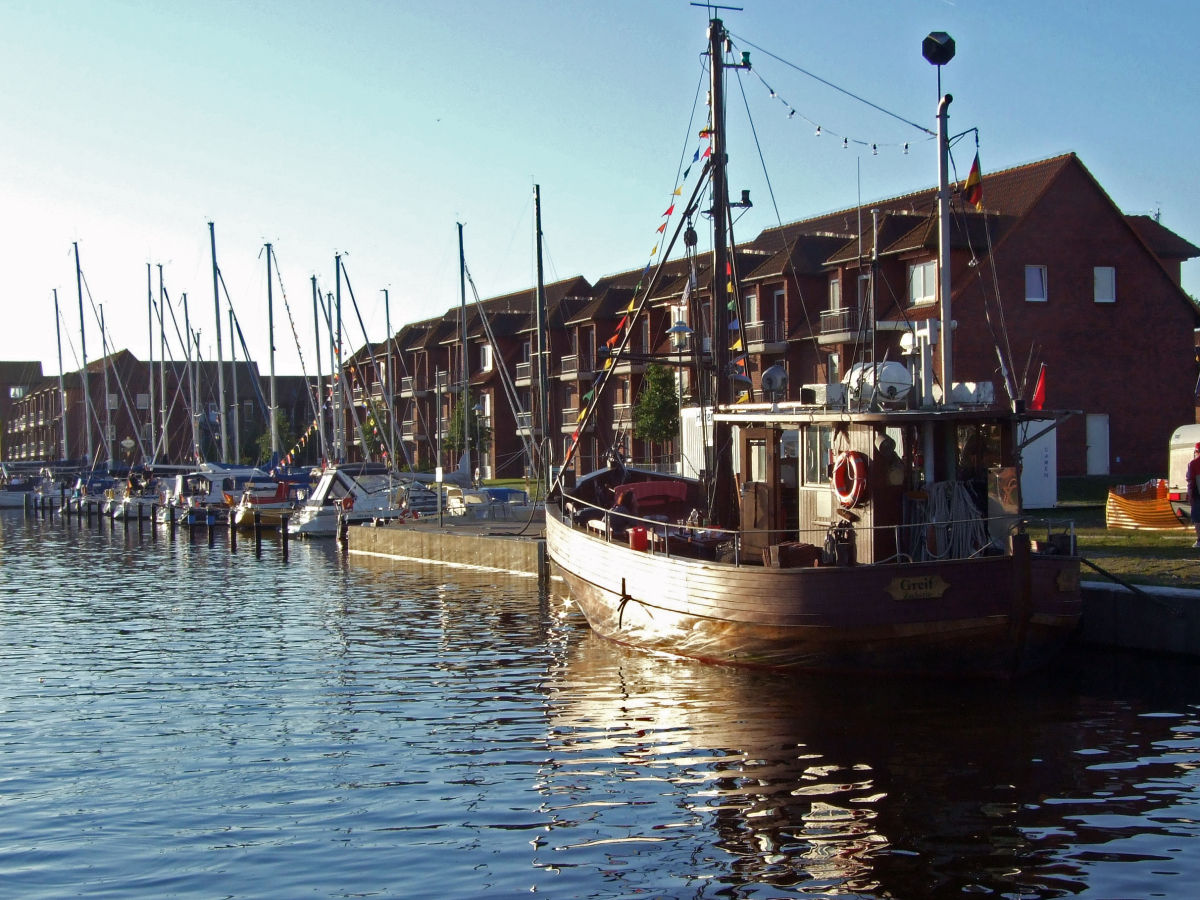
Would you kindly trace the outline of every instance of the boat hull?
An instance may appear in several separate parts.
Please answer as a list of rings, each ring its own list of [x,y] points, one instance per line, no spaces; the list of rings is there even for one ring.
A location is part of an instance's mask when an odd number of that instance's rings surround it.
[[[722,663],[786,669],[1007,677],[1036,668],[1046,662],[1074,631],[1081,612],[1078,558],[1033,555],[1026,570],[1010,555],[925,563],[787,568],[735,565],[641,551],[585,533],[548,514],[546,525],[548,551],[569,591],[593,629],[605,637],[642,648]]]

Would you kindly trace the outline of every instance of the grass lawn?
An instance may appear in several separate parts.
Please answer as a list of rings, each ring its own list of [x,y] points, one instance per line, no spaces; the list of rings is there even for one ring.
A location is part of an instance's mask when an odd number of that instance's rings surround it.
[[[1137,484],[1147,481],[1150,477],[1125,476],[1121,478],[1105,477],[1061,478],[1058,486],[1059,506],[1052,510],[1031,511],[1031,517],[1042,517],[1054,523],[1055,530],[1060,530],[1067,522],[1074,521],[1079,552],[1082,557],[1133,585],[1158,585],[1200,589],[1200,550],[1194,550],[1195,533],[1189,526],[1167,531],[1108,529],[1105,522],[1105,502],[1109,486],[1117,484]],[[1085,564],[1082,574],[1086,580],[1106,581],[1105,577]],[[1036,525],[1032,537],[1037,538]]]

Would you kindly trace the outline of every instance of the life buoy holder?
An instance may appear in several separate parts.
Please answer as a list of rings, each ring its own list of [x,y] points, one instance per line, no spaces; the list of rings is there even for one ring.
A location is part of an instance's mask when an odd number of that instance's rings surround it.
[[[867,470],[867,457],[859,451],[847,451],[839,454],[835,462],[833,476],[833,488],[840,504],[846,507],[855,507],[863,498],[866,490]]]

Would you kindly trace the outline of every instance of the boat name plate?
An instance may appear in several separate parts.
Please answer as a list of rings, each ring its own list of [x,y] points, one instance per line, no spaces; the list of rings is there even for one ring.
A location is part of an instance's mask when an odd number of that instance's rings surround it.
[[[932,599],[940,599],[950,585],[939,574],[916,577],[908,577],[904,576],[893,578],[886,590],[896,601],[907,600]]]

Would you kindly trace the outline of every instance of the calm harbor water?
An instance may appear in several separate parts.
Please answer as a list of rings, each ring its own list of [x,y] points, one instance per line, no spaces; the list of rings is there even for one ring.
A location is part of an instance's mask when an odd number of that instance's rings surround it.
[[[286,563],[273,543],[256,559],[252,544],[196,541],[24,520],[19,512],[0,515],[0,895],[15,897],[474,897],[478,896],[623,897],[1193,897],[1200,868],[1200,666],[1126,656],[1070,654],[1051,671],[1009,686],[785,677],[649,656],[599,640],[532,580],[340,557],[329,543],[294,543]]]

